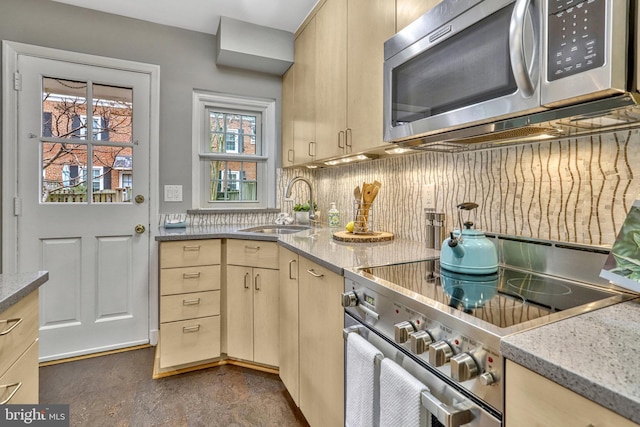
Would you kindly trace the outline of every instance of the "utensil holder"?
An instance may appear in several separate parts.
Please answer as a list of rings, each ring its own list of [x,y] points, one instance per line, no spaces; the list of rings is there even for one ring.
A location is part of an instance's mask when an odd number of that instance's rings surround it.
[[[358,200],[354,200],[354,225],[353,234],[363,234],[365,235],[374,233],[374,211],[372,203],[369,203]]]

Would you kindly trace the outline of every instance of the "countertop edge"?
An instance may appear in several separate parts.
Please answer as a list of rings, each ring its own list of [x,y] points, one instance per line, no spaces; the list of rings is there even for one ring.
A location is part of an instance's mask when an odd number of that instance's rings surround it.
[[[37,289],[49,279],[49,275],[48,271],[38,271],[38,272],[7,274],[0,274],[0,313],[9,308]]]
[[[323,259],[313,255],[313,254],[297,247],[297,246],[289,244],[279,239],[278,244],[281,246],[295,253],[308,259],[329,270],[341,276],[345,275],[344,274],[344,269],[335,265],[335,264],[328,262]]]
[[[625,310],[627,306],[631,310],[640,303],[640,299],[635,299],[561,321],[538,328],[504,337],[501,341],[500,350],[504,357],[562,386],[640,425],[640,400],[614,387],[607,386],[606,382],[598,382],[595,376],[590,376],[568,365],[555,362],[549,357],[545,357],[537,346],[546,347],[549,343],[539,341],[532,335],[539,333],[541,329],[550,328],[558,329],[563,323],[568,326],[568,322],[585,323],[584,329],[589,329],[590,325],[586,319],[593,321],[594,312],[606,318],[607,309]],[[566,334],[580,334],[573,328],[565,326]],[[586,340],[584,351],[592,351],[590,344],[591,340]],[[560,341],[563,332],[550,333]],[[577,364],[581,364],[580,352],[574,355]],[[531,343],[538,342],[538,344],[522,344],[517,341],[521,339]]]

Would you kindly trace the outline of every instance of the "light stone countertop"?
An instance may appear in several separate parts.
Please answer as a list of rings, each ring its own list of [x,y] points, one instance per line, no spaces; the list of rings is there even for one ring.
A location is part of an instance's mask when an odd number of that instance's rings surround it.
[[[501,342],[501,351],[505,357],[635,422],[640,424],[640,299],[635,299],[503,338]]]
[[[280,245],[315,262],[320,265],[342,276],[344,268],[363,266],[372,266],[435,259],[439,259],[439,250],[427,249],[424,243],[403,239],[394,239],[388,242],[372,243],[352,243],[340,242],[333,239],[333,232],[341,230],[324,226],[289,234],[274,234],[237,231],[252,226],[248,225],[223,225],[219,226],[210,226],[190,227],[179,229],[168,229],[160,228],[155,240],[160,241],[225,238],[278,241]]]
[[[32,292],[37,289],[48,280],[48,272],[44,271],[37,272],[10,274],[0,274],[0,312],[4,311],[21,300]]]
[[[632,301],[614,305],[503,338],[501,342],[501,350],[504,356],[559,384],[640,424],[640,326],[640,298]],[[157,241],[217,238],[231,238],[278,241],[280,245],[321,265],[343,276],[343,268],[381,265],[439,258],[439,251],[426,248],[423,243],[400,239],[378,243],[344,243],[333,240],[332,235],[333,230],[327,227],[320,227],[296,233],[278,235],[237,231],[251,225],[226,225],[181,229],[160,230]]]

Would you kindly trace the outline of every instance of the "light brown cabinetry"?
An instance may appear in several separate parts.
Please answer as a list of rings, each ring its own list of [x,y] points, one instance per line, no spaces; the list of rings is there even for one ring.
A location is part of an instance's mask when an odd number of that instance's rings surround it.
[[[505,377],[506,399],[505,405],[506,413],[505,427],[536,427],[557,426],[570,427],[603,426],[631,427],[637,424],[609,410],[550,380],[511,361],[507,360]]]
[[[421,16],[443,0],[396,0],[397,33],[398,32]]]
[[[294,41],[295,61],[295,67],[293,89],[293,126],[294,164],[301,164],[315,160],[316,140],[316,104],[315,100],[316,58],[316,26],[315,19],[312,19]]]
[[[279,375],[294,402],[299,406],[299,310],[298,300],[299,256],[286,248],[280,247],[279,252],[280,301],[280,309],[279,324],[280,328],[279,337]]]
[[[281,152],[282,156],[282,166],[286,167],[295,165],[295,152],[293,128],[294,124],[294,90],[295,68],[295,64],[293,64],[282,77],[282,148]]]
[[[39,400],[38,351],[38,291],[36,290],[0,314],[0,403],[5,404],[37,404]]]
[[[271,242],[244,240],[227,240],[226,320],[227,330],[227,353],[229,357],[271,366],[278,366],[279,306],[279,295],[278,250],[277,243]]]
[[[299,321],[299,406],[306,419],[312,427],[337,427],[344,425],[344,344],[342,333],[344,322],[344,310],[340,303],[344,286],[343,277],[326,269],[303,257],[299,257],[299,317],[305,321]]]
[[[220,240],[190,240],[190,241],[160,242],[160,320],[159,365],[160,369],[173,368],[205,362],[220,357],[220,318],[221,246]]]
[[[382,145],[382,112],[383,42],[395,33],[395,0],[326,0],[296,39],[295,52],[295,67],[293,90],[293,135],[295,153],[293,162],[282,162],[287,166],[363,151]],[[283,86],[289,85],[290,76],[284,75]],[[283,114],[283,120],[287,120],[288,115]],[[283,88],[283,104],[286,92]]]

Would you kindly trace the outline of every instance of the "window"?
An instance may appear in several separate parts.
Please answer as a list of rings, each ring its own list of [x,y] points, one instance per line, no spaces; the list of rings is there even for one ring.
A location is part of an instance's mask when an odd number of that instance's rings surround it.
[[[275,128],[275,101],[271,100],[245,98],[200,92],[194,92],[193,143],[193,207],[208,209],[251,209],[275,207],[275,156],[276,151]]]

